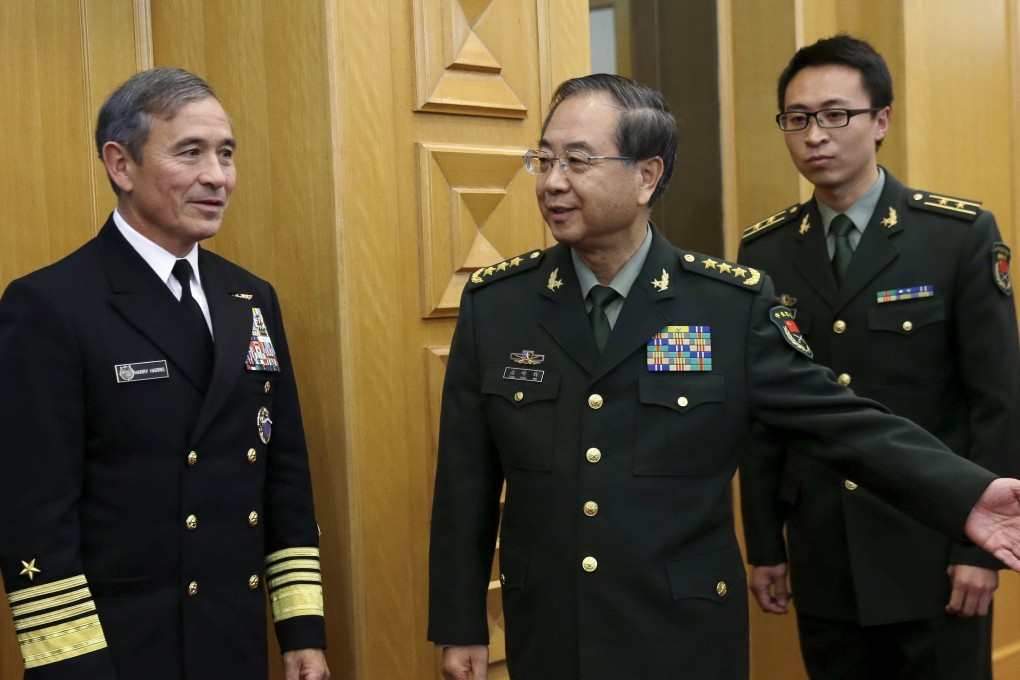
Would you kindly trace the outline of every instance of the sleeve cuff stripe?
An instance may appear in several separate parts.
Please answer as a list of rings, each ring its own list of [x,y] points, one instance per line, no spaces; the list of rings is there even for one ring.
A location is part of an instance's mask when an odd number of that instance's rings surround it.
[[[16,606],[12,605],[12,612],[15,619],[30,614],[53,608],[65,607],[85,601],[91,602],[92,598],[91,594],[88,588],[79,588],[79,589],[55,596],[24,603]]]
[[[281,589],[271,594],[271,599],[274,621],[278,622],[298,616],[324,616],[324,610],[321,586],[309,585],[295,585]]]
[[[86,586],[87,582],[84,575],[80,575],[38,586],[15,591],[9,593],[8,598],[12,607],[19,602],[51,594],[65,590]]]
[[[293,559],[287,561],[268,566],[266,570],[267,576],[272,576],[287,571],[301,570],[318,573],[320,570],[320,565],[318,561],[312,560],[303,560]]]
[[[315,547],[300,547],[285,549],[273,552],[266,556],[265,560],[267,565],[283,560],[299,558],[311,558],[317,561],[319,560],[319,549]]]
[[[15,627],[18,632],[21,632],[42,626],[57,623],[61,621],[68,621],[80,618],[84,615],[95,611],[95,604],[91,601],[87,601],[74,606],[50,612],[36,616],[20,618],[15,618]]]
[[[82,620],[71,626],[67,625],[55,626],[30,633],[19,634],[18,637],[26,669],[34,668],[86,654],[106,647],[106,642],[98,616],[93,615]]]
[[[307,584],[313,587],[321,587],[322,578],[320,574],[316,573],[298,572],[300,573],[289,574],[274,578],[269,579],[268,584],[270,591],[275,591],[280,589],[289,585]]]

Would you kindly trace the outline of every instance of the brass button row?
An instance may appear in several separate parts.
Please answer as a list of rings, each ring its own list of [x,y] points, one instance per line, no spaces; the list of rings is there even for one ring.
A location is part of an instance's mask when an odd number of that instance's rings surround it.
[[[189,514],[185,520],[185,525],[187,530],[192,531],[198,529],[198,520],[197,516],[193,514]],[[259,524],[260,518],[258,511],[253,511],[249,513],[247,520],[249,525],[253,527],[257,526]]]
[[[248,588],[253,591],[259,588],[261,583],[261,579],[259,575],[251,575],[248,579]],[[188,597],[195,597],[199,592],[199,585],[197,581],[191,581],[188,585],[186,590]]]
[[[833,331],[838,334],[844,333],[847,329],[847,325],[845,321],[841,320],[838,320],[833,323]],[[902,328],[904,332],[911,332],[913,328],[913,323],[909,320],[907,320],[902,323]]]
[[[186,463],[188,467],[193,467],[198,463],[199,455],[196,451],[192,450],[187,454]],[[246,458],[248,463],[252,464],[256,462],[258,458],[258,454],[255,448],[249,448],[246,454]]]

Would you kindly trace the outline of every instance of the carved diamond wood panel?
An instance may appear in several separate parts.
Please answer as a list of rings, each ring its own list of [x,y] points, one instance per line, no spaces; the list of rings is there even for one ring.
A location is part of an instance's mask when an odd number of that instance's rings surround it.
[[[418,143],[419,184],[421,195],[421,263],[423,316],[427,318],[456,315],[461,294],[470,274],[478,269],[534,249],[535,244],[545,243],[547,230],[535,203],[534,178],[524,170],[522,158],[524,150],[501,147],[475,147]]]
[[[535,77],[530,70],[535,66],[534,55],[518,46],[536,44],[537,17],[531,16],[529,21],[521,21],[520,0],[414,0],[417,110],[422,111],[514,118],[525,118],[527,110],[512,82]]]

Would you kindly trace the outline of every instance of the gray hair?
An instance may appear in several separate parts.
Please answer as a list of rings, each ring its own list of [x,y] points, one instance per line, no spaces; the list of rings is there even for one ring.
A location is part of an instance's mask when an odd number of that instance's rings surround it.
[[[112,141],[124,146],[134,161],[141,164],[143,156],[142,150],[151,130],[153,119],[167,120],[172,118],[187,104],[211,98],[219,100],[214,91],[202,78],[179,68],[156,68],[141,72],[130,78],[107,97],[98,114],[95,136],[97,150],[101,159],[105,143]],[[115,192],[119,193],[119,189],[112,181]]]

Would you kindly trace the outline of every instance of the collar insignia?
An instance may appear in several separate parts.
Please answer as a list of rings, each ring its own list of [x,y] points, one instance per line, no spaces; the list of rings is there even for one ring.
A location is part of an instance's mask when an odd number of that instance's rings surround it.
[[[809,215],[806,213],[799,228],[799,234],[803,235],[807,234],[811,227],[809,220]]]
[[[887,228],[890,228],[894,226],[898,223],[898,219],[897,212],[894,208],[890,206],[889,209],[889,213],[887,217],[881,220],[881,224]]]
[[[554,291],[558,290],[563,284],[562,280],[558,278],[558,267],[550,273],[547,284],[548,290]]]
[[[661,278],[657,280],[654,280],[650,283],[660,292],[664,292],[668,289],[669,285],[669,275],[667,271],[663,268]]]

